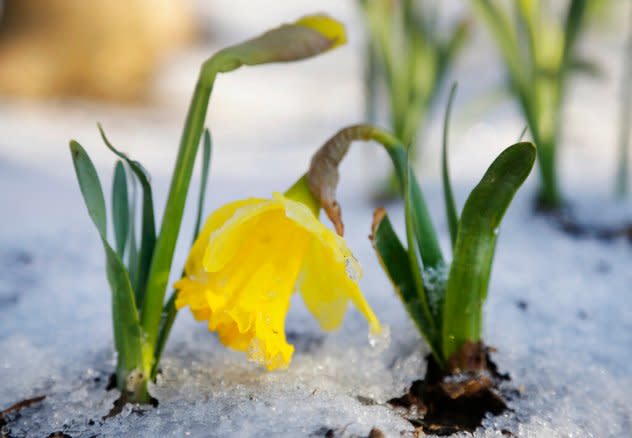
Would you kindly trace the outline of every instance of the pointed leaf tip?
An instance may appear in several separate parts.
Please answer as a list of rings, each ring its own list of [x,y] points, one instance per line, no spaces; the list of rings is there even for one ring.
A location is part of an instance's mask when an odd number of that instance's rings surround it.
[[[90,217],[104,239],[106,235],[106,210],[103,192],[99,178],[95,167],[84,148],[77,142],[71,139],[70,148],[73,164],[82,195]]]

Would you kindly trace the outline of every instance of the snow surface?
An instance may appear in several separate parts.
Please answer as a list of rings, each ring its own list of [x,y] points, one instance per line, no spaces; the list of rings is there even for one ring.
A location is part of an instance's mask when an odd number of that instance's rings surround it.
[[[93,157],[104,181],[110,181],[114,159],[98,139],[95,122],[100,119],[113,142],[144,163],[154,176],[156,205],[161,208],[197,66],[211,51],[314,9],[308,1],[278,2],[221,0],[205,11],[215,39],[180,55],[161,75],[153,104],[138,108],[121,108],[82,102],[4,102],[0,103],[0,203],[3,207],[0,231],[0,410],[22,399],[44,394],[47,400],[24,411],[8,425],[11,435],[41,437],[60,430],[75,437],[108,436],[282,436],[323,436],[332,428],[337,436],[366,436],[373,426],[390,436],[412,433],[413,427],[384,403],[424,374],[426,349],[374,258],[368,239],[372,207],[367,197],[387,166],[384,154],[375,146],[356,145],[342,167],[341,197],[349,244],[364,267],[363,290],[382,322],[390,327],[391,341],[387,348],[372,348],[368,343],[366,322],[351,308],[340,332],[322,334],[297,296],[288,315],[287,330],[297,352],[288,371],[269,373],[247,362],[242,354],[228,351],[185,311],[179,314],[162,362],[163,373],[150,391],[160,400],[159,408],[127,408],[121,416],[102,422],[118,394],[103,390],[114,367],[109,300],[101,245],[86,213],[73,174],[67,143],[70,136],[80,141]],[[622,240],[609,243],[566,236],[544,217],[534,216],[531,209],[536,179],[535,171],[510,208],[501,229],[485,315],[485,340],[499,349],[494,357],[502,370],[510,373],[523,394],[509,404],[513,411],[487,421],[476,437],[500,437],[504,428],[521,437],[626,437],[632,429],[632,243]],[[317,6],[349,23],[350,45],[323,57],[294,65],[246,69],[218,80],[208,121],[214,135],[214,151],[207,210],[243,196],[264,196],[287,187],[306,169],[311,152],[341,126],[362,120],[361,29],[352,3],[327,0]],[[564,186],[586,220],[630,218],[631,205],[609,202],[614,165],[620,42],[616,30],[594,34],[585,49],[600,60],[608,73],[603,80],[577,80],[566,113],[567,123],[561,164]],[[514,107],[508,103],[481,115],[465,114],[469,103],[499,80],[494,56],[484,33],[478,33],[454,75],[460,82],[451,141],[451,163],[460,204],[499,150],[514,142],[524,125]],[[446,251],[449,246],[438,176],[439,118],[431,120],[423,138],[426,145],[418,171]],[[184,260],[193,219],[187,212],[175,267]],[[404,217],[399,206],[387,207],[401,233]]]

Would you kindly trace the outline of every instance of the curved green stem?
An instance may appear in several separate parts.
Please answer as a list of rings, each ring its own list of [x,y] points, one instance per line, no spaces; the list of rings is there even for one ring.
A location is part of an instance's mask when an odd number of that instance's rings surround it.
[[[188,112],[170,187],[159,235],[157,239],[148,277],[145,299],[143,304],[141,324],[145,334],[145,347],[143,353],[145,370],[150,374],[153,363],[154,354],[161,318],[164,298],[168,281],[175,248],[185,206],[186,197],[203,129],[216,72],[209,67],[212,63],[213,58],[203,64]]]

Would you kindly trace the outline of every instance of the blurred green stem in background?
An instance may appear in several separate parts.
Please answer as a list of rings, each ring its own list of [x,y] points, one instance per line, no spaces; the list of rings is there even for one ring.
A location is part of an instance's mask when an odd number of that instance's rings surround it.
[[[564,199],[560,189],[557,161],[561,124],[561,113],[570,74],[579,71],[594,73],[596,66],[576,55],[577,40],[584,28],[588,0],[569,0],[565,12],[563,24],[556,23],[552,16],[549,3],[538,0],[514,0],[509,11],[497,0],[472,0],[476,10],[483,18],[496,42],[506,69],[510,91],[520,106],[538,150],[538,157],[540,173],[539,204],[543,209],[557,209],[561,207]]]
[[[623,198],[627,195],[629,188],[629,154],[632,120],[632,2],[628,3],[629,13],[628,25],[626,42],[624,47],[623,68],[621,83],[621,104],[619,140],[619,156],[615,190],[618,197]]]
[[[385,89],[390,129],[410,150],[411,160],[416,157],[416,145],[419,139],[419,131],[437,97],[439,91],[456,57],[461,50],[469,34],[469,20],[465,19],[458,21],[445,37],[437,22],[438,17],[437,2],[417,0],[359,0],[368,32],[365,74],[366,116],[369,122],[375,122],[380,115],[378,110],[381,106],[380,91]],[[392,173],[384,194],[391,196],[397,194],[397,177]]]

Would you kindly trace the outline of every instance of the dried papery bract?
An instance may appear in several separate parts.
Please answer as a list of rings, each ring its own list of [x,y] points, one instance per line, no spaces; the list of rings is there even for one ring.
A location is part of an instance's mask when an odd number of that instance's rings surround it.
[[[373,128],[369,125],[356,125],[341,130],[324,144],[312,158],[307,176],[309,187],[319,201],[327,215],[334,225],[337,233],[342,236],[344,232],[341,209],[339,204],[336,200],[335,192],[339,179],[338,167],[349,149],[352,142],[358,140],[370,141]]]
[[[106,211],[102,188],[94,166],[83,148],[75,141],[71,142],[70,148],[79,184],[89,213],[99,232],[105,249],[108,280],[112,293],[112,308],[115,348],[117,352],[117,385],[121,392],[123,401],[148,402],[147,382],[156,375],[161,354],[175,316],[175,296],[164,302],[174,252],[179,233],[189,185],[201,138],[209,101],[216,74],[232,71],[244,65],[250,66],[268,63],[296,61],[314,56],[338,46],[346,41],[343,24],[323,15],[311,15],[269,31],[258,37],[222,50],[203,63],[195,88],[185,123],[159,233],[155,232],[153,201],[149,177],[140,164],[115,149],[101,131],[105,142],[124,164],[117,164],[113,202],[116,251],[107,240]],[[127,167],[132,187],[140,184],[142,196],[141,235],[140,248],[135,240],[134,201],[130,202],[128,189],[120,166]],[[210,136],[206,137],[202,181],[208,176],[208,163],[210,159]],[[199,218],[205,188],[203,183],[197,212]]]

